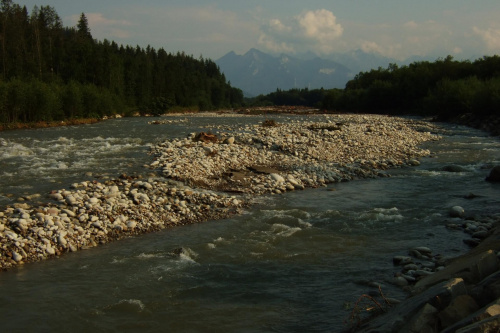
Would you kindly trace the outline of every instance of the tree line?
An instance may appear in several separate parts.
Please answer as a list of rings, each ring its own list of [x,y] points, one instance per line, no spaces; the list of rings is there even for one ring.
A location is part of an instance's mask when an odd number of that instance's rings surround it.
[[[323,102],[323,108],[330,110],[343,110],[355,112],[374,112],[396,114],[410,113],[419,115],[434,116],[439,120],[452,120],[458,117],[471,114],[479,117],[500,116],[500,57],[496,55],[483,57],[474,61],[456,61],[451,56],[431,62],[426,61],[416,62],[406,66],[399,67],[393,63],[387,67],[360,73],[347,83],[344,90],[330,90]]]
[[[73,118],[99,117],[134,112],[160,114],[175,108],[206,110],[237,106],[243,103],[243,92],[231,86],[216,64],[211,60],[201,57],[197,59],[182,52],[168,53],[162,48],[156,50],[149,46],[145,48],[119,45],[113,41],[93,39],[86,16],[82,13],[76,27],[65,27],[53,6],[37,6],[29,13],[26,7],[16,4],[11,0],[0,0],[0,123],[49,121]]]
[[[272,93],[247,100],[249,105],[305,105],[329,111],[364,113],[378,113],[399,115],[406,114],[429,116],[441,121],[454,121],[458,119],[481,121],[488,119],[500,119],[500,57],[495,55],[483,57],[474,61],[456,61],[451,56],[431,62],[422,61],[399,67],[395,64],[391,64],[386,68],[379,68],[357,74],[352,80],[348,81],[344,89],[292,89],[288,91],[277,90]]]

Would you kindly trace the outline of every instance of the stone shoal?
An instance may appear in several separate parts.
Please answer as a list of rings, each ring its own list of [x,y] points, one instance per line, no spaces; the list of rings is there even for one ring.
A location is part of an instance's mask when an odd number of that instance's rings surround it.
[[[219,126],[219,138],[210,142],[196,141],[194,133],[187,138],[168,140],[152,147],[153,161],[148,167],[158,172],[146,180],[124,176],[104,182],[88,181],[73,184],[70,189],[54,190],[48,196],[53,200],[48,204],[32,206],[28,203],[19,203],[0,211],[0,269],[7,269],[24,263],[37,261],[88,248],[133,235],[160,230],[168,227],[223,218],[239,212],[250,204],[255,195],[278,193],[360,178],[385,176],[384,170],[396,167],[418,165],[418,159],[431,153],[418,147],[422,142],[440,139],[432,133],[433,126],[425,122],[393,117],[369,115],[325,115],[321,121],[291,121],[284,124],[241,126]]]

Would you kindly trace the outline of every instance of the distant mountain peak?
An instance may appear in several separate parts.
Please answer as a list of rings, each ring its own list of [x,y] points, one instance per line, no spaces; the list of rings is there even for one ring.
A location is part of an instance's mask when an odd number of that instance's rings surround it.
[[[284,90],[288,90],[294,88],[303,88],[316,89],[323,88],[327,89],[336,88],[343,88],[351,76],[351,70],[339,63],[332,60],[317,58],[302,59],[285,54],[277,56],[268,54],[254,48],[252,48],[242,56],[238,56],[232,51],[215,61],[232,85],[243,90],[246,96],[254,96],[274,92],[278,88]]]

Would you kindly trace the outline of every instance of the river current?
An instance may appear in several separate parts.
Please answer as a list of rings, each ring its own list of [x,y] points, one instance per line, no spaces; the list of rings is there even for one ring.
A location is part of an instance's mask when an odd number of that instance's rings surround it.
[[[387,297],[403,299],[407,294],[388,282],[397,270],[392,263],[392,256],[407,254],[411,247],[428,246],[434,253],[450,257],[465,253],[469,248],[461,241],[469,236],[460,231],[447,230],[444,226],[454,220],[447,216],[450,206],[461,205],[469,216],[498,214],[500,206],[500,186],[484,181],[492,166],[500,163],[500,141],[483,132],[464,127],[443,124],[438,133],[444,139],[426,144],[432,155],[422,159],[419,167],[388,170],[392,177],[331,184],[327,187],[258,198],[257,203],[242,214],[233,218],[180,227],[127,239],[0,273],[0,327],[3,332],[336,332],[349,327],[344,324],[350,313],[344,306],[371,290],[367,281],[382,283],[382,290]],[[165,139],[186,136],[189,132],[217,130],[216,124],[261,123],[264,117],[194,117],[189,119],[170,117],[181,122],[165,125],[148,125],[149,118],[116,119],[84,126],[0,132],[0,206],[12,204],[18,197],[41,193],[40,201],[52,189],[68,188],[71,183],[91,179],[115,178],[122,173],[151,173],[144,166],[152,160],[148,153],[150,145]],[[173,251],[181,247],[185,250],[179,255]],[[286,117],[272,117],[278,121],[286,121]],[[471,193],[477,197],[465,199]]]

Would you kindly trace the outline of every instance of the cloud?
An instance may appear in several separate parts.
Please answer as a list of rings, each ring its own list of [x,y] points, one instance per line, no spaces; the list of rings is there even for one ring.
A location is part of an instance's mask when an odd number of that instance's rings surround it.
[[[463,40],[463,36],[451,31],[448,25],[442,22],[438,22],[433,20],[421,21],[409,20],[411,21],[379,24],[368,24],[356,22],[348,22],[346,25],[346,31],[344,40],[348,41],[347,49],[360,49],[368,53],[372,53],[399,60],[404,60],[409,57],[415,55],[424,56],[434,53],[438,56],[450,54],[457,54],[462,47]]]
[[[387,44],[387,43],[383,46],[376,43],[377,42],[369,41],[362,41],[360,46],[361,50],[367,53],[374,53],[387,57],[397,58],[398,53],[399,53],[402,48],[402,44]]]
[[[278,19],[271,19],[269,25],[270,29],[271,29],[278,32],[287,33],[291,32],[292,28],[288,26],[286,26]]]
[[[132,33],[128,30],[133,25],[130,21],[124,20],[117,20],[108,18],[102,13],[86,13],[85,15],[87,18],[89,27],[94,38],[101,40],[102,39],[111,39],[116,38],[125,39],[131,37]],[[73,15],[68,19],[74,25],[76,25],[80,18],[80,15]]]
[[[500,29],[496,29],[492,27],[488,28],[487,30],[483,30],[478,28],[474,25],[473,30],[475,34],[480,36],[486,44],[488,49],[494,51],[499,51],[500,49]]]
[[[275,18],[260,27],[261,31],[258,43],[268,49],[274,52],[297,52],[310,50],[320,53],[329,53],[334,50],[335,42],[343,35],[343,27],[338,23],[334,14],[330,11],[323,9],[314,11],[307,11],[284,22]]]
[[[322,9],[323,10],[310,11],[297,18],[300,25],[304,30],[306,36],[316,40],[322,44],[330,42],[341,36],[343,32],[342,26],[336,22],[336,18],[332,12]]]

